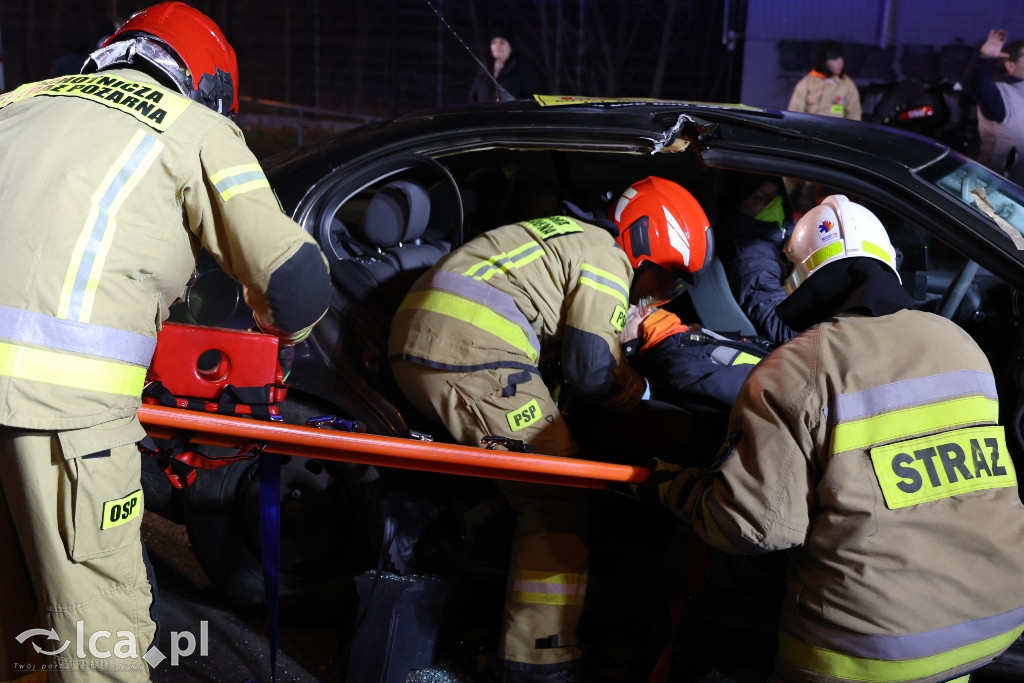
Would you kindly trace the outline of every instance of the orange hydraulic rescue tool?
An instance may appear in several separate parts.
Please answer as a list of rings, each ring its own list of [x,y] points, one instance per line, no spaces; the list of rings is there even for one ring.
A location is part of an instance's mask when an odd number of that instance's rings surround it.
[[[606,488],[609,482],[638,483],[648,478],[648,468],[424,441],[413,439],[336,431],[281,422],[226,415],[222,398],[226,386],[266,389],[271,418],[278,413],[274,404],[286,395],[277,361],[277,338],[257,333],[169,323],[162,329],[150,373],[150,386],[160,385],[173,399],[157,406],[151,397],[139,408],[138,417],[153,439],[174,439],[185,433],[192,444],[243,448],[256,442],[263,451],[285,455],[405,469],[591,488]],[[230,413],[253,414],[258,411],[240,405]]]

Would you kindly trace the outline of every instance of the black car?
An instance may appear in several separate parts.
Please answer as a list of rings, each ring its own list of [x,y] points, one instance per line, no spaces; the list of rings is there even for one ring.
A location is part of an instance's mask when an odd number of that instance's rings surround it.
[[[265,170],[286,211],[317,239],[329,261],[335,289],[329,313],[297,351],[283,417],[298,424],[322,415],[338,416],[347,428],[400,437],[444,441],[451,438],[406,405],[388,373],[385,343],[391,316],[415,278],[450,249],[485,229],[559,211],[563,201],[596,208],[637,179],[655,174],[676,181],[697,196],[713,224],[731,195],[729,185],[744,174],[778,175],[821,196],[840,193],[868,206],[880,217],[901,255],[901,279],[920,308],[951,318],[979,342],[993,366],[1014,461],[1024,456],[1024,341],[1019,323],[1024,282],[1024,190],[933,140],[868,123],[740,106],[685,102],[541,97],[528,101],[430,111],[357,128],[324,142],[264,161]],[[455,669],[487,649],[500,610],[510,521],[487,480],[291,458],[283,466],[282,607],[332,599],[345,604],[354,581],[364,605],[368,602],[366,577],[436,577],[452,581],[437,603],[461,605],[455,624],[441,617],[420,635]],[[157,472],[147,472],[149,507],[184,523],[206,573],[240,606],[262,601],[254,464],[241,463],[201,474],[186,492],[170,491]],[[656,547],[675,533],[672,523],[612,494],[596,494],[598,513],[623,525],[624,535],[594,547],[595,572],[631,577],[614,585],[597,581],[588,600],[597,606],[584,623],[594,643],[624,643],[622,600],[633,601],[627,615],[652,617],[645,643],[614,661],[626,679],[654,663],[671,634],[668,618],[647,603],[665,601],[664,587],[651,587],[651,576],[664,577],[665,549]],[[752,636],[729,645],[748,654],[773,641],[772,607],[738,618],[750,605],[749,592],[769,595],[761,582],[770,568],[732,564],[727,587],[709,588],[690,600],[682,622],[732,624]],[[175,318],[228,327],[248,327],[252,320],[234,284],[203,260],[191,299],[205,306],[180,307]],[[756,330],[736,304],[718,259],[685,295],[689,314],[709,329],[752,335]],[[1021,675],[1009,652],[990,674]],[[676,657],[700,657],[695,648],[682,648],[676,635]],[[364,612],[355,611],[353,631],[357,644]],[[615,647],[601,649],[614,660]]]

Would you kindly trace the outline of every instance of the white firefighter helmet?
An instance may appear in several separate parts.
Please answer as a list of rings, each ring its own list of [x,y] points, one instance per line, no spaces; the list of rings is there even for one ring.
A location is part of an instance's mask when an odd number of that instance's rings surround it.
[[[793,268],[785,283],[786,291],[791,294],[809,277],[825,265],[838,260],[855,257],[873,258],[886,264],[899,279],[895,251],[885,229],[877,217],[865,207],[851,201],[845,195],[831,195],[805,214],[797,223],[784,249],[785,256],[793,263]]]

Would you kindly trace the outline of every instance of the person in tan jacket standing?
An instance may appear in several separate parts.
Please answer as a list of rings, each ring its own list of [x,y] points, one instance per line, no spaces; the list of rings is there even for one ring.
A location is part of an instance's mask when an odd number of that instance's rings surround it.
[[[900,681],[914,683],[946,681],[988,664],[1024,631],[1024,508],[999,414],[995,380],[985,354],[964,330],[943,317],[911,309],[912,300],[900,283],[894,250],[882,225],[869,210],[841,195],[828,196],[797,223],[784,251],[793,268],[787,282],[788,298],[777,306],[777,315],[801,333],[766,356],[751,372],[731,411],[727,439],[708,470],[683,469],[656,488],[663,503],[713,547],[730,553],[759,554],[788,549],[787,595],[781,616],[774,681],[827,683]]]
[[[330,288],[326,261],[314,241],[281,210],[263,172],[232,119],[238,108],[238,70],[234,52],[215,23],[183,2],[165,2],[137,12],[92,55],[81,73],[26,85],[0,97],[0,204],[5,208],[0,224],[7,266],[0,273],[0,545],[12,577],[22,572],[31,582],[21,590],[37,608],[31,615],[17,614],[4,599],[0,615],[0,671],[5,678],[25,673],[17,643],[46,650],[49,680],[148,680],[147,654],[155,631],[140,534],[143,505],[138,443],[145,435],[136,414],[159,327],[191,277],[199,249],[206,249],[243,287],[259,327],[289,345],[302,339],[326,311]],[[28,629],[51,631],[52,636],[15,640]]]
[[[862,119],[862,109],[859,91],[855,83],[845,72],[845,58],[842,44],[836,41],[826,41],[819,46],[817,63],[814,68],[796,84],[788,105],[789,110],[857,120]]]

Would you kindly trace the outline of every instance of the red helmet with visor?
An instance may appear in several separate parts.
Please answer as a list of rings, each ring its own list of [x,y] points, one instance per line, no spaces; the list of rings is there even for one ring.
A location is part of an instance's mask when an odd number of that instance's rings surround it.
[[[620,230],[616,240],[627,256],[636,273],[633,286],[634,298],[654,304],[663,303],[678,295],[713,258],[713,239],[709,221],[698,201],[685,189],[676,183],[660,177],[652,176],[630,185],[612,208],[610,216]]]
[[[132,65],[137,58],[155,67],[174,83],[178,90],[183,94],[225,115],[234,116],[238,110],[238,67],[235,52],[216,23],[200,11],[182,2],[161,2],[141,10],[133,15],[91,55],[84,68],[85,72]]]

